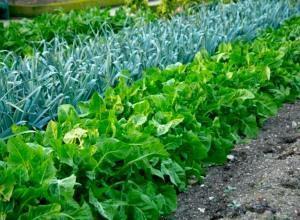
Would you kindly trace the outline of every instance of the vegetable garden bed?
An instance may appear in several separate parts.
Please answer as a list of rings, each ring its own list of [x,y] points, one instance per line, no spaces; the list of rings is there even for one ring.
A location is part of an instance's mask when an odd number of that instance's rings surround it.
[[[0,219],[135,219],[139,220],[158,219],[176,210],[177,193],[185,190],[188,183],[202,180],[207,166],[224,163],[228,154],[235,144],[246,138],[255,137],[264,121],[275,113],[283,103],[297,99],[300,95],[300,28],[299,5],[293,6],[284,1],[263,0],[259,1],[246,0],[226,5],[219,4],[201,6],[192,14],[183,13],[168,20],[159,19],[149,23],[142,22],[133,27],[124,28],[116,34],[110,31],[94,37],[87,36],[74,41],[54,37],[32,56],[23,58],[14,54],[5,56],[1,63],[0,98],[1,129],[0,150]]]
[[[195,59],[191,64],[170,66],[165,70],[153,69],[148,71],[142,79],[134,83],[129,87],[126,83],[126,78],[122,78],[116,88],[107,90],[104,99],[95,93],[90,101],[80,104],[80,112],[70,105],[61,105],[58,110],[58,120],[49,123],[45,132],[27,130],[25,127],[14,127],[14,135],[1,144],[1,170],[0,175],[2,216],[12,219],[19,217],[30,219],[45,215],[57,218],[68,216],[75,219],[105,218],[110,219],[157,219],[162,215],[168,214],[176,209],[176,190],[184,190],[187,182],[190,178],[201,180],[204,165],[223,163],[234,144],[244,137],[254,137],[263,121],[270,116],[275,114],[283,102],[299,97],[300,91],[299,60],[299,18],[290,21],[278,30],[268,31],[252,43],[238,42],[231,44],[222,44],[214,57],[203,51],[197,54]]]

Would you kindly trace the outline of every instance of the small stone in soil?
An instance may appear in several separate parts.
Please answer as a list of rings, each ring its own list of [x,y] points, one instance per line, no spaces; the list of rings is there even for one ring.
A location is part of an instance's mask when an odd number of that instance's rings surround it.
[[[194,185],[199,181],[194,177],[190,178],[188,181],[189,185]]]
[[[237,187],[227,186],[225,190],[224,191],[225,193],[229,193],[237,189],[235,188]]]
[[[298,133],[293,135],[284,136],[279,139],[281,139],[280,143],[290,144],[293,143],[298,142],[296,141],[300,138],[300,134]]]
[[[233,161],[235,159],[234,155],[227,155],[227,159],[231,161]]]
[[[202,213],[206,212],[205,211],[205,208],[198,208],[198,210]]]
[[[285,178],[281,180],[281,185],[286,188],[293,189],[300,189],[300,181],[296,178]]]
[[[274,148],[270,146],[266,146],[263,150],[264,155],[265,154],[270,153],[274,153],[275,152]]]
[[[260,199],[260,198],[255,202],[246,207],[249,211],[261,214],[265,212],[267,210],[271,210],[269,211],[274,212],[273,208],[272,210],[271,208],[268,204],[268,202],[264,199]],[[276,213],[276,210],[275,211]]]

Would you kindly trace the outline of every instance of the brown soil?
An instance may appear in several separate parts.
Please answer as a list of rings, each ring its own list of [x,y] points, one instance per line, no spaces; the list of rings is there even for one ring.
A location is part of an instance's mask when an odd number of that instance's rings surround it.
[[[277,116],[270,119],[266,122],[258,138],[246,144],[242,144],[235,147],[231,154],[233,156],[227,165],[208,169],[207,174],[203,183],[190,187],[186,193],[182,193],[179,197],[177,212],[168,219],[189,220],[237,219],[246,220],[264,219],[267,220],[300,220],[300,114],[300,101],[294,104],[286,104],[281,110]]]

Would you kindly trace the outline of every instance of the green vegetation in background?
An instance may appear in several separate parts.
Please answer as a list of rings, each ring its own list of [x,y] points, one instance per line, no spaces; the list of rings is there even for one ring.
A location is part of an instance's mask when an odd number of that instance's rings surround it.
[[[124,0],[67,0],[65,1],[51,2],[45,3],[41,3],[38,1],[34,1],[33,3],[29,4],[19,2],[17,3],[10,3],[9,5],[9,9],[12,16],[19,17],[33,17],[46,13],[50,13],[55,11],[56,10],[60,9],[66,12],[72,10],[85,9],[93,7],[108,7],[119,6],[124,4]]]
[[[7,0],[1,0],[0,3],[0,19],[8,19],[9,17],[9,13],[8,4]]]
[[[234,0],[162,0],[160,5],[157,8],[157,10],[155,10],[157,14],[165,16],[169,16],[175,13],[177,13],[194,5],[196,5],[208,3],[221,3],[219,2],[225,3],[229,3],[233,1]],[[144,8],[143,9],[148,7],[148,1],[144,0],[126,0],[127,5],[134,11],[140,8]]]
[[[33,54],[35,48],[42,49],[41,42],[50,42],[55,37],[65,38],[69,44],[72,44],[77,37],[81,37],[92,36],[96,33],[104,34],[109,30],[116,32],[127,26],[131,26],[135,23],[134,18],[143,17],[149,21],[155,20],[159,14],[171,13],[171,11],[181,3],[176,0],[176,2],[171,1],[165,2],[158,8],[158,14],[147,7],[147,1],[126,0],[126,4],[134,11],[134,15],[128,16],[128,13],[126,9],[122,8],[117,11],[115,16],[110,15],[109,9],[104,10],[97,8],[78,10],[74,10],[70,12],[58,11],[54,13],[46,13],[31,20],[27,20],[25,19],[17,22],[11,21],[9,26],[7,27],[0,23],[0,50],[6,50],[24,56]],[[184,5],[191,2],[185,0]],[[199,1],[196,1],[203,4],[203,0]],[[191,1],[195,3],[195,0]]]
[[[211,57],[205,50],[198,53],[192,63],[185,65],[178,63],[163,70],[149,69],[140,80],[132,83],[122,78],[116,88],[107,89],[104,99],[95,93],[90,101],[81,104],[79,113],[70,105],[61,105],[58,110],[58,120],[49,122],[46,131],[31,131],[24,127],[13,127],[15,134],[0,144],[0,219],[37,219],[41,218],[64,219],[155,219],[168,214],[176,209],[176,190],[183,191],[190,178],[201,180],[205,165],[224,163],[227,154],[240,139],[255,137],[264,120],[275,114],[284,101],[294,101],[300,94],[300,17],[291,20],[277,30],[269,30],[252,43],[238,42],[231,44],[222,44],[216,54]]]
[[[142,8],[143,9],[148,7],[148,0],[125,0],[126,5],[133,11],[135,11]]]
[[[158,8],[157,12],[163,15],[167,15],[172,14],[184,9],[185,8],[194,4],[212,3],[221,2],[220,0],[162,0],[162,3]]]
[[[9,27],[4,27],[2,23],[0,23],[0,50],[5,50],[14,52],[22,56],[31,55],[34,51],[35,48],[42,49],[41,42],[49,42],[56,37],[64,38],[69,44],[72,44],[76,38],[83,38],[87,36],[92,36],[98,33],[101,35],[107,34],[111,32],[118,32],[124,27],[134,25],[139,16],[151,20],[155,18],[151,14],[150,10],[139,11],[132,16],[128,16],[128,12],[122,8],[116,11],[115,16],[111,16],[109,9],[104,10],[97,8],[92,8],[90,9],[72,11],[68,13],[61,11],[51,14],[44,14],[35,18],[32,20],[24,20],[16,22],[11,21]]]

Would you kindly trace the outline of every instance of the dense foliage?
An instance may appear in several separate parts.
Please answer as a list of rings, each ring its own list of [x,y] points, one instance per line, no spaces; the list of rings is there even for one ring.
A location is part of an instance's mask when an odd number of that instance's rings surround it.
[[[188,8],[191,6],[199,4],[208,3],[218,3],[223,2],[221,3],[226,3],[233,2],[230,0],[162,0],[159,6],[155,10],[157,14],[162,15],[168,16],[178,12],[179,11],[180,11],[184,8]],[[149,1],[147,0],[126,0],[127,5],[134,11],[141,8],[146,8],[150,5],[148,5]]]
[[[121,9],[117,10],[115,15],[111,17],[109,9],[105,10],[102,10],[98,8],[94,8],[90,9],[78,10],[67,13],[60,11],[53,14],[44,14],[35,18],[32,20],[25,20],[25,19],[16,22],[12,21],[8,27],[4,27],[4,25],[0,22],[0,50],[5,50],[12,51],[23,56],[28,55],[32,55],[35,48],[43,49],[40,42],[48,42],[57,37],[63,38],[68,44],[73,44],[74,39],[79,38],[84,38],[87,36],[93,36],[96,34],[104,35],[113,32],[118,32],[124,27],[133,25],[141,13],[139,12],[133,16],[129,16],[125,9]],[[149,15],[146,17],[150,18],[150,11],[144,11]]]
[[[62,42],[56,39],[52,42],[52,46],[46,47],[41,54],[37,53],[32,58],[22,59],[9,55],[13,63],[9,64],[5,61],[1,64],[0,87],[0,135],[5,136],[13,123],[27,123],[31,126],[41,128],[51,119],[57,116],[56,111],[59,104],[68,103],[75,105],[80,101],[88,100],[94,91],[103,94],[106,88],[115,84],[120,76],[129,72],[128,78],[136,79],[140,77],[143,70],[152,67],[158,67],[163,68],[170,64],[178,62],[186,63],[191,61],[196,53],[202,48],[206,48],[210,53],[214,52],[216,47],[222,42],[229,42],[239,38],[252,39],[259,30],[268,27],[275,27],[288,17],[299,12],[300,10],[290,8],[286,1],[261,0],[261,1],[246,0],[233,4],[226,5],[204,6],[200,7],[198,13],[191,15],[182,14],[169,20],[159,20],[140,27],[128,28],[114,35],[84,41],[78,46],[69,47],[67,42]]]
[[[178,63],[163,70],[151,69],[146,72],[143,78],[133,83],[128,78],[122,77],[117,87],[106,90],[104,98],[95,93],[90,101],[79,104],[79,111],[70,105],[61,105],[58,110],[58,120],[49,122],[46,131],[30,131],[23,127],[13,127],[15,135],[0,143],[0,219],[102,219],[158,219],[160,215],[167,215],[176,208],[176,190],[183,190],[190,178],[202,179],[203,165],[209,163],[222,163],[233,145],[241,138],[255,136],[259,126],[269,116],[275,114],[278,108],[284,101],[293,100],[300,95],[300,17],[290,21],[279,29],[268,31],[252,43],[241,42],[221,44],[216,55],[211,56],[204,50],[198,53],[192,63],[185,65]]]
[[[162,0],[160,5],[157,9],[158,14],[167,15],[173,14],[183,9],[194,5],[206,3],[215,3],[219,2],[226,3],[230,2],[232,0]]]
[[[148,0],[125,0],[126,5],[133,11],[135,11],[142,8],[143,9],[148,8]]]

